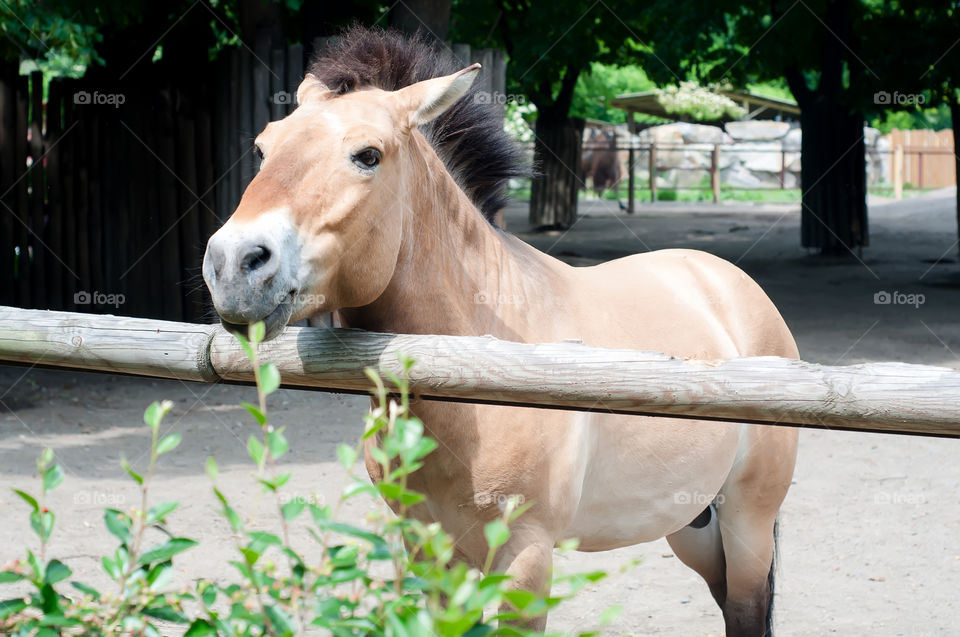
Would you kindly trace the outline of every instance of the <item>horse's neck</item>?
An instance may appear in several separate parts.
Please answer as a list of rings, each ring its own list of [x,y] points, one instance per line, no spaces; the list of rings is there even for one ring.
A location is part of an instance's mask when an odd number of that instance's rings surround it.
[[[492,226],[473,205],[423,138],[415,134],[411,139],[406,166],[403,234],[396,269],[386,289],[375,302],[365,307],[340,310],[345,325],[376,331],[402,333],[491,334],[508,340],[526,340],[530,332],[528,303],[533,293],[544,294],[544,280],[551,279],[549,258]]]

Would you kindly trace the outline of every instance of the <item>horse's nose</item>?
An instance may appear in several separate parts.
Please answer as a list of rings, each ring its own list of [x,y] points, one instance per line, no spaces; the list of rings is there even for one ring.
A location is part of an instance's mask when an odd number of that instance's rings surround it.
[[[224,242],[217,241],[215,236],[208,243],[204,261],[204,268],[212,280],[221,282],[232,281],[238,283],[254,284],[267,282],[279,271],[280,261],[277,257],[277,251],[264,242],[253,241],[237,246],[223,245]]]
[[[275,274],[278,268],[278,259],[273,258],[273,253],[268,246],[260,244],[243,247],[239,260],[239,266],[242,273],[249,277],[266,278]]]

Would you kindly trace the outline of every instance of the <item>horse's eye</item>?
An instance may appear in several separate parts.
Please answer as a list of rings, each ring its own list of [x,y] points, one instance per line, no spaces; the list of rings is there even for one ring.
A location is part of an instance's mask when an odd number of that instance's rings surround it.
[[[381,159],[381,152],[374,148],[367,148],[354,155],[352,159],[360,168],[369,169],[376,167],[379,163]]]

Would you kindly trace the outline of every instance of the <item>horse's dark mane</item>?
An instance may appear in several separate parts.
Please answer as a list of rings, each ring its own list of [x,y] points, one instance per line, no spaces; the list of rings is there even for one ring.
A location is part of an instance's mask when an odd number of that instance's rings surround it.
[[[508,178],[528,175],[520,150],[504,132],[500,115],[487,99],[476,99],[479,89],[475,83],[466,95],[440,116],[421,130],[457,182],[488,220],[507,203],[506,187]],[[426,79],[451,74],[463,67],[449,52],[441,50],[418,36],[409,36],[395,31],[355,27],[343,32],[326,51],[311,62],[307,70],[339,96],[368,86],[393,91]]]

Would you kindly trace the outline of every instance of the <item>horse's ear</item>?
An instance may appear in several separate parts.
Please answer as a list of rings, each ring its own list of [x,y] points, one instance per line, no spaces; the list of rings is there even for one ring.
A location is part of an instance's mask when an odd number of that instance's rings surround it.
[[[307,73],[297,90],[296,96],[297,104],[302,104],[307,100],[324,100],[333,95],[330,89],[313,74]]]
[[[408,113],[410,118],[409,122],[411,126],[417,126],[428,123],[443,113],[467,92],[474,81],[481,67],[480,63],[476,63],[452,75],[425,80],[406,87],[397,91],[397,96]]]

